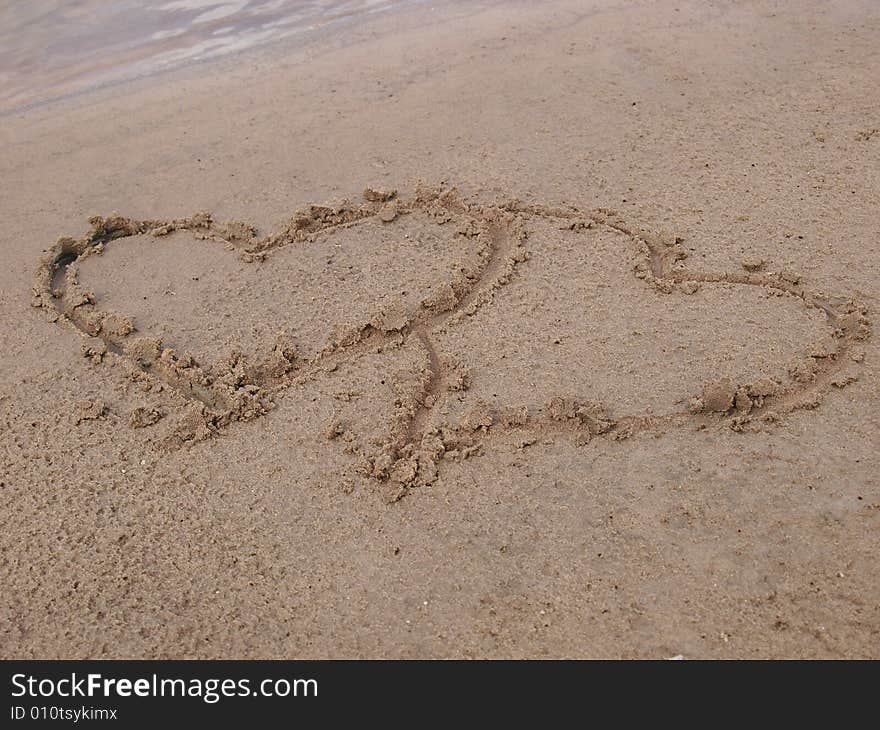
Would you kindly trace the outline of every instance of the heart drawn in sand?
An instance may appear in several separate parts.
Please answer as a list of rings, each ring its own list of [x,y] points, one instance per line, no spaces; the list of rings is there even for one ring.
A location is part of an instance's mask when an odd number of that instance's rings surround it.
[[[421,365],[395,383],[392,415],[379,443],[362,444],[337,420],[327,424],[326,437],[344,440],[360,474],[390,485],[393,497],[436,480],[443,459],[477,455],[493,437],[512,437],[522,444],[565,435],[581,444],[600,439],[623,441],[644,431],[656,432],[724,418],[734,430],[746,430],[774,422],[792,410],[816,407],[831,389],[851,382],[864,355],[860,344],[871,332],[866,309],[849,297],[832,297],[810,290],[796,275],[766,271],[762,261],[744,261],[742,271],[700,271],[688,267],[681,239],[626,223],[616,212],[529,204],[516,200],[487,204],[466,200],[454,189],[419,187],[409,200],[394,192],[367,188],[363,201],[308,206],[275,232],[260,238],[252,226],[239,222],[218,223],[206,212],[175,220],[134,220],[117,215],[91,218],[91,231],[79,238],[61,237],[38,266],[33,305],[48,310],[54,320],[77,328],[85,339],[83,349],[92,360],[124,368],[131,378],[165,393],[180,416],[163,439],[164,447],[176,448],[215,436],[231,423],[250,421],[270,412],[280,396],[295,397],[300,387],[370,354],[417,347]],[[475,374],[439,345],[489,306],[500,308],[498,293],[512,281],[530,275],[523,263],[542,254],[540,233],[549,226],[575,242],[589,231],[617,237],[620,255],[627,259],[644,295],[687,298],[714,287],[760,292],[820,315],[825,336],[804,346],[801,356],[777,376],[738,382],[724,376],[695,383],[691,399],[665,411],[621,414],[619,405],[584,394],[561,392],[538,406],[519,403],[492,403],[477,397],[450,423],[448,401],[453,393],[460,401]],[[270,345],[232,353],[211,362],[189,354],[185,335],[172,347],[158,337],[142,334],[138,318],[100,307],[103,298],[80,283],[80,268],[126,238],[147,247],[180,231],[216,247],[211,256],[230,256],[248,266],[291,265],[318,243],[347,232],[404,231],[409,219],[450,233],[467,257],[432,275],[432,282],[412,280],[404,298],[371,297],[384,270],[381,261],[363,283],[363,319],[332,327],[323,345],[304,353],[282,329]],[[278,294],[260,300],[282,326],[291,307],[281,284],[277,278]],[[301,327],[323,328],[331,300],[326,290],[310,296],[321,309],[301,322]],[[150,427],[161,419],[158,411],[136,407],[131,414],[132,427]],[[256,279],[239,284],[238,297],[261,284]]]

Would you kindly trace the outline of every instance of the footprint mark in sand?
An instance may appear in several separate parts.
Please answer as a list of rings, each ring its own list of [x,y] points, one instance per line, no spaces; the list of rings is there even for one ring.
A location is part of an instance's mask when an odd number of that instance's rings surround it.
[[[657,432],[724,417],[734,430],[745,430],[798,409],[815,408],[833,387],[843,387],[857,377],[852,368],[865,356],[860,344],[872,334],[866,309],[851,298],[830,296],[808,289],[797,276],[765,272],[760,262],[745,262],[740,272],[698,271],[685,266],[686,253],[678,239],[635,227],[607,208],[590,211],[509,201],[488,205],[466,201],[453,189],[419,187],[411,200],[403,200],[393,191],[366,189],[363,201],[311,206],[299,212],[279,231],[259,238],[253,228],[240,222],[218,223],[206,212],[175,220],[134,220],[116,215],[91,218],[91,231],[81,238],[61,237],[38,266],[34,288],[34,305],[48,310],[54,320],[75,326],[87,340],[83,350],[97,360],[108,359],[128,370],[129,377],[165,388],[187,402],[182,416],[164,443],[169,449],[210,437],[234,421],[249,421],[270,411],[276,398],[371,352],[400,348],[412,342],[422,350],[424,365],[417,378],[398,387],[393,416],[382,444],[365,446],[348,437],[346,449],[357,457],[356,471],[386,485],[386,496],[396,500],[412,487],[433,483],[443,458],[466,458],[477,453],[493,438],[514,438],[524,445],[541,438],[570,435],[581,445],[597,438],[624,440],[644,431]],[[762,288],[822,311],[829,330],[829,344],[810,351],[790,372],[789,383],[768,379],[738,385],[726,379],[707,383],[684,410],[614,418],[612,408],[585,398],[555,397],[537,413],[515,405],[497,410],[479,403],[455,425],[440,425],[435,418],[448,392],[467,388],[467,374],[437,348],[433,335],[447,330],[492,302],[495,292],[514,277],[528,256],[524,243],[529,235],[529,221],[547,219],[574,233],[603,226],[624,238],[632,256],[634,275],[663,293],[692,293],[702,285],[724,284]],[[153,338],[138,336],[128,316],[99,310],[94,294],[78,284],[78,264],[88,256],[99,255],[109,243],[144,233],[159,237],[184,229],[203,239],[236,248],[244,261],[264,260],[280,247],[306,243],[377,218],[387,224],[418,211],[441,225],[452,225],[476,246],[477,258],[438,288],[414,314],[386,313],[359,327],[338,331],[330,344],[313,357],[301,359],[282,336],[264,357],[233,356],[220,368],[204,367]],[[329,423],[326,434],[332,440],[346,432],[343,425]]]

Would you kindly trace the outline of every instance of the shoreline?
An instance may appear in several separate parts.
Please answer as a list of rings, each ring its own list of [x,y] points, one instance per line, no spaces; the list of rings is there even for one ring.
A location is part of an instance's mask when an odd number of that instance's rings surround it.
[[[422,11],[428,0],[399,0],[385,7],[371,8],[358,12],[348,12],[328,17],[318,16],[290,32],[260,41],[251,41],[240,47],[158,64],[151,68],[137,70],[138,62],[134,61],[134,67],[115,78],[102,80],[98,77],[79,88],[58,92],[46,97],[17,103],[13,106],[0,105],[0,118],[17,116],[31,111],[53,107],[101,92],[121,90],[125,93],[125,87],[134,84],[144,88],[154,81],[160,85],[165,78],[166,83],[173,83],[201,70],[210,73],[221,73],[243,62],[283,58],[283,54],[297,54],[307,52],[318,44],[333,39],[344,44],[348,34],[354,31],[384,23],[388,16]],[[40,83],[39,76],[29,79],[21,79],[19,85]],[[117,53],[123,54],[136,48],[120,48]],[[173,50],[188,51],[185,47],[178,49],[170,48],[165,54]],[[161,57],[159,49],[150,55]],[[105,62],[113,64],[113,59],[109,57]],[[223,37],[236,37],[234,32]]]

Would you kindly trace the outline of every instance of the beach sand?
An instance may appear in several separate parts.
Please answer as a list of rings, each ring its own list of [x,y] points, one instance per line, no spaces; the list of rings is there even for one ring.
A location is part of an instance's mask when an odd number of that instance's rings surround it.
[[[234,44],[216,57],[181,51],[179,67],[149,66],[117,80],[93,74],[104,61],[66,77],[17,65],[0,119],[1,370],[0,381],[0,652],[4,658],[595,657],[649,658],[880,657],[880,354],[874,333],[880,286],[880,9],[875,2],[551,2],[396,4],[261,44]]]

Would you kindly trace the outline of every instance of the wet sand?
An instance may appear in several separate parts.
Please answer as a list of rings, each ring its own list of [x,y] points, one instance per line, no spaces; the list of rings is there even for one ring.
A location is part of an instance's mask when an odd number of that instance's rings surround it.
[[[0,276],[4,370],[0,382],[4,657],[876,657],[880,622],[877,345],[874,333],[880,176],[880,14],[871,2],[783,7],[768,3],[438,3],[364,13],[313,40],[299,37],[162,72],[156,62],[139,78],[6,113],[2,130],[2,242],[9,259]],[[61,88],[48,70],[39,90]],[[75,82],[95,87],[91,69]]]

